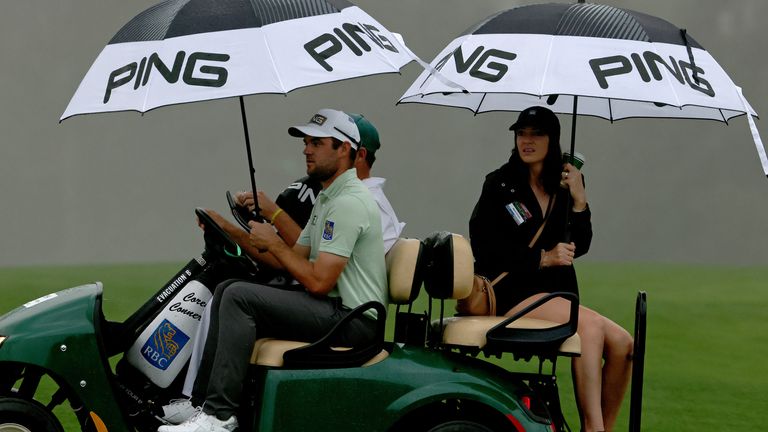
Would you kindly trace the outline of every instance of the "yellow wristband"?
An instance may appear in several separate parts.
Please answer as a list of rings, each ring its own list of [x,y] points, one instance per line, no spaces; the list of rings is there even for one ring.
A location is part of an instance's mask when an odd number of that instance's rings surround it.
[[[272,215],[270,219],[270,222],[273,226],[277,217],[283,210],[282,208],[278,208]]]

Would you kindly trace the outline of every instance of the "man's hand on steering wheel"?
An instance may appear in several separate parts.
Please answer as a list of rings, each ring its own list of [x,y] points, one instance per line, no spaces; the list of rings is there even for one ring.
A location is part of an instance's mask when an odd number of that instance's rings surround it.
[[[254,219],[254,214],[247,206],[245,192],[238,192],[234,197],[230,191],[226,191],[226,196],[232,215],[241,227],[246,231],[250,231],[248,224],[249,221]]]
[[[198,225],[203,229],[206,248],[206,252],[220,259],[234,263],[248,271],[253,271],[255,267],[254,263],[243,252],[239,246],[221,226],[230,224],[223,217],[213,210],[208,209],[196,208],[195,212],[198,221]]]

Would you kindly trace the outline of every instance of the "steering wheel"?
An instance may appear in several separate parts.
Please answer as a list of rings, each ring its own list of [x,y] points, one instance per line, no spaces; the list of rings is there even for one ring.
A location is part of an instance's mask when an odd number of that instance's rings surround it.
[[[240,226],[246,231],[250,232],[250,228],[248,224],[249,221],[254,220],[261,222],[263,221],[263,218],[253,212],[249,211],[247,207],[238,205],[235,201],[230,191],[226,191],[227,200],[233,216]]]
[[[256,271],[257,269],[254,262],[244,253],[240,247],[208,213],[203,209],[199,207],[195,209],[195,213],[200,223],[204,225],[204,233],[205,247],[206,251],[212,253],[218,258],[237,264],[244,269],[250,272]]]

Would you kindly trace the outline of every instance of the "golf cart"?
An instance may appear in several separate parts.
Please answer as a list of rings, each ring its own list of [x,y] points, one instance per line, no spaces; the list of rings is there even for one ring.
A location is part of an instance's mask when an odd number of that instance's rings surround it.
[[[329,342],[335,329],[315,343],[263,339],[256,341],[239,417],[240,431],[507,431],[570,431],[561,413],[555,377],[557,357],[579,355],[580,344],[576,332],[578,298],[564,293],[551,294],[513,317],[446,317],[446,301],[466,297],[472,288],[473,260],[468,240],[458,235],[440,231],[423,240],[399,239],[386,257],[392,315],[376,302],[361,305],[349,315],[354,317],[374,307],[378,312],[377,338],[368,347],[334,347]],[[25,304],[0,317],[0,431],[56,432],[64,430],[52,410],[67,402],[78,419],[81,431],[111,432],[154,431],[161,423],[160,408],[179,393],[184,374],[180,373],[166,388],[156,384],[124,355],[170,300],[217,259],[257,274],[258,268],[202,209],[195,212],[205,227],[205,252],[189,263],[122,324],[108,321],[102,311],[102,285],[98,282],[53,293]],[[638,430],[645,319],[645,296],[641,292],[637,303],[635,376],[632,387],[633,430]],[[524,313],[554,297],[564,297],[572,304],[570,322],[559,324],[524,318]],[[481,358],[502,355],[539,362],[539,373],[521,373],[507,370]],[[429,299],[425,311],[415,311],[413,303],[423,287]],[[40,386],[43,379],[54,381],[56,388],[52,395],[41,395]],[[394,320],[394,338],[385,341],[385,319]],[[550,372],[544,372],[544,363],[552,364]]]

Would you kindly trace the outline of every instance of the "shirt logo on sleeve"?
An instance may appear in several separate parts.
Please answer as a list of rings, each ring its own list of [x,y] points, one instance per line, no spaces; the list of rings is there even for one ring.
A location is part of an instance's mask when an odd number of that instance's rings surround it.
[[[326,220],[325,223],[322,238],[326,240],[332,240],[333,236],[334,224],[334,222],[330,220]]]

